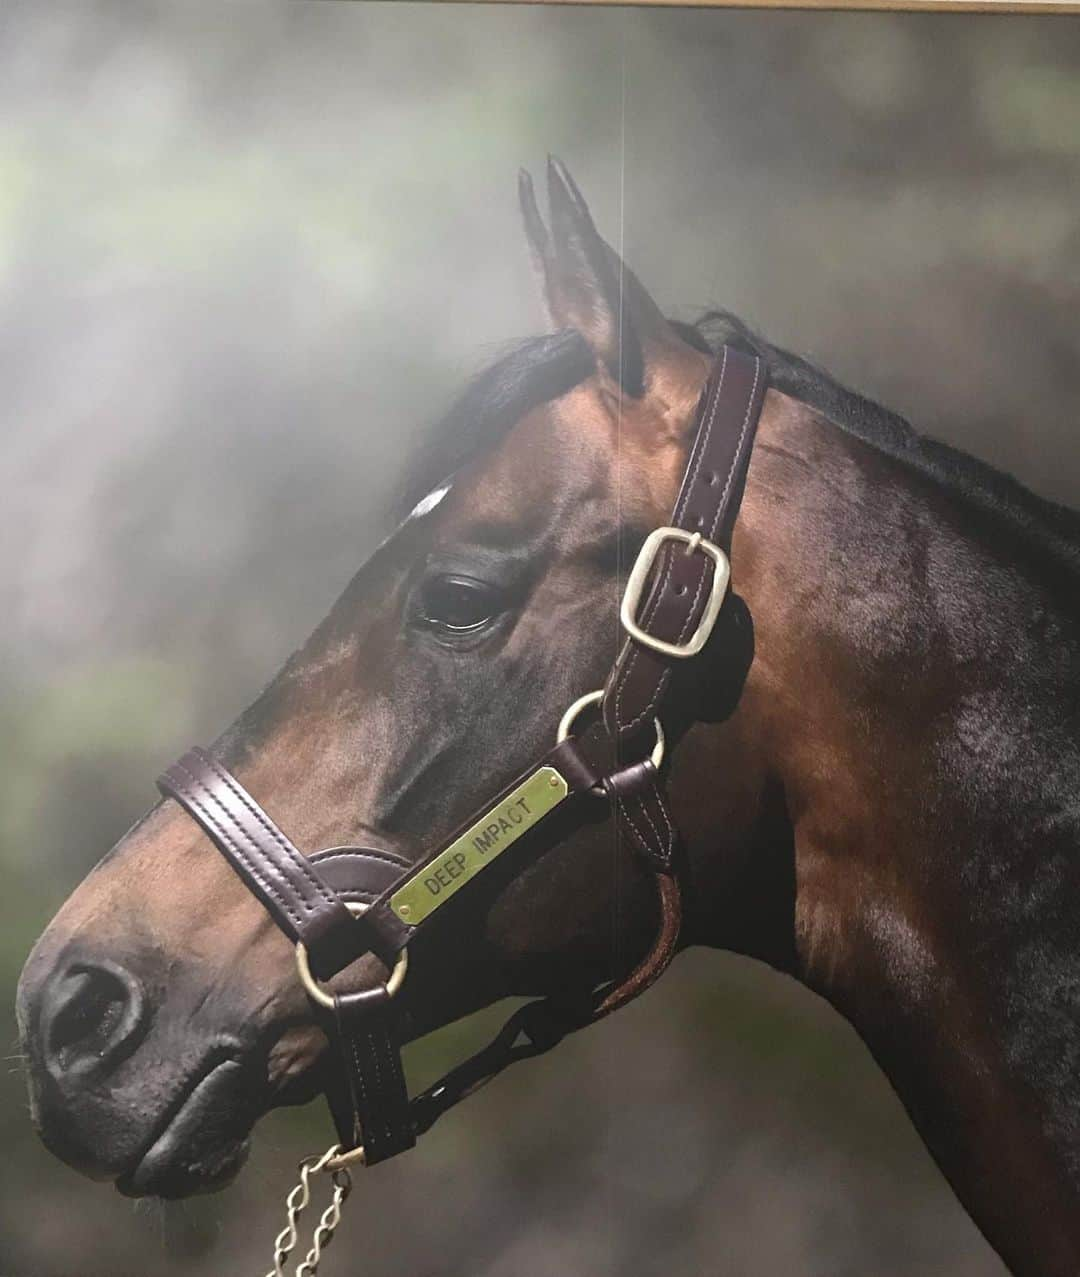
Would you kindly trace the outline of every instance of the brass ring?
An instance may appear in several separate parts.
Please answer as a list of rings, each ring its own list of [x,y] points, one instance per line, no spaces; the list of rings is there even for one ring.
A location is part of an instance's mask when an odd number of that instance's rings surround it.
[[[296,958],[299,975],[306,992],[316,1003],[328,1009],[334,1009],[336,999],[320,985],[311,972],[307,949],[303,942],[299,941],[296,944]],[[408,959],[407,949],[401,949],[392,972],[385,986],[387,995],[392,998],[400,989],[407,973]],[[356,902],[345,902],[348,911],[359,918],[369,907],[366,903]]]
[[[567,739],[576,718],[584,709],[601,701],[604,695],[604,688],[583,695],[571,704],[562,716],[557,731],[557,742],[560,743]],[[656,737],[656,741],[650,756],[654,767],[659,769],[664,757],[666,744],[662,726],[658,718],[654,717],[653,721]]]

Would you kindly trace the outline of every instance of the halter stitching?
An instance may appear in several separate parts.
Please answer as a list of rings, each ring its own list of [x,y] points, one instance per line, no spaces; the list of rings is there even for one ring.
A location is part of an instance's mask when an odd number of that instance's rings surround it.
[[[252,804],[244,793],[235,783],[231,775],[223,769],[218,767],[212,759],[208,758],[204,760],[271,837],[291,858],[297,871],[310,882],[318,895],[329,904],[337,903],[336,898],[311,870],[302,854],[293,847],[279,830],[274,827],[265,815]],[[239,829],[239,824],[233,819]]]
[[[305,921],[291,906],[287,897],[283,896],[273,883],[260,872],[257,861],[252,860],[251,856],[222,825],[202,796],[203,791],[215,803],[220,812],[228,816],[227,810],[215,801],[212,794],[180,761],[174,765],[187,776],[192,785],[198,787],[192,792],[188,791],[186,798],[198,810],[222,839],[242,861],[255,878],[274,899],[278,901],[287,914],[299,927]],[[231,816],[231,821],[245,838],[257,849],[257,845],[245,833]]]
[[[717,387],[708,418],[700,437],[701,441],[691,477],[686,484],[675,509],[674,516],[676,521],[680,521],[686,511],[712,431],[726,375],[728,347],[724,346]],[[631,730],[652,713],[659,698],[666,687],[667,678],[663,677],[648,704],[636,715],[624,724],[619,722],[620,729]],[[618,721],[623,690],[638,659],[640,648],[635,647],[616,686],[616,718]],[[646,624],[652,619],[670,579],[674,558],[669,554],[663,578],[660,587],[654,596],[655,601],[645,619]],[[694,608],[700,595],[701,584],[704,580],[704,573],[694,603]],[[678,635],[681,642],[686,629]],[[740,440],[745,436],[745,424]]]
[[[714,537],[724,510],[742,450],[749,424],[752,408],[760,377],[761,359],[755,359],[755,374],[747,409],[743,424],[725,483],[709,533],[710,540]],[[678,642],[684,642],[706,584],[707,574],[704,570],[700,576],[698,586],[686,619],[677,639]],[[649,707],[655,704],[655,695]]]

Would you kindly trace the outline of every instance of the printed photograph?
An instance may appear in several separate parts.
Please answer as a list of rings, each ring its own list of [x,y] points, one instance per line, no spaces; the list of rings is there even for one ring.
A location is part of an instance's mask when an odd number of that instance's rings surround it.
[[[0,1080],[0,1273],[7,1277],[999,1277],[1066,1277],[1080,1270],[1080,30],[1074,16],[547,5],[53,0],[0,13],[0,978],[7,1050]]]

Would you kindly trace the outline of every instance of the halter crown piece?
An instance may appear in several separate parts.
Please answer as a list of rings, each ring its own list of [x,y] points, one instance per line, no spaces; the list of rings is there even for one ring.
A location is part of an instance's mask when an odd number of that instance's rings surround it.
[[[344,847],[303,855],[227,769],[201,749],[189,751],[157,781],[162,794],[177,801],[198,824],[296,947],[298,973],[338,1058],[326,1092],[338,1139],[325,1155],[301,1164],[301,1182],[289,1197],[287,1226],[276,1241],[273,1277],[284,1277],[283,1263],[297,1242],[297,1217],[310,1200],[309,1177],[320,1171],[333,1176],[334,1192],[296,1277],[311,1277],[338,1221],[353,1164],[373,1165],[411,1147],[440,1115],[515,1060],[544,1053],[569,1033],[609,1014],[648,988],[668,966],[678,943],[681,922],[676,833],[660,769],[665,744],[659,716],[675,666],[702,653],[718,617],[729,579],[728,553],[767,383],[762,361],[725,345],[714,363],[698,405],[696,431],[670,524],[646,538],[627,583],[619,618],[628,635],[602,689],[584,696],[563,715],[553,747],[417,863],[387,848]],[[406,977],[408,944],[421,928],[508,847],[551,815],[597,794],[607,798],[623,838],[655,876],[660,918],[652,948],[624,978],[577,999],[549,995],[515,1011],[494,1042],[411,1100],[403,1074],[393,998]],[[367,952],[377,956],[391,973],[385,984],[358,993],[333,993],[323,983]],[[592,702],[602,711],[582,734],[574,734],[575,719]],[[541,853],[543,838],[529,838],[530,856]],[[513,867],[520,873],[529,856],[521,856]]]

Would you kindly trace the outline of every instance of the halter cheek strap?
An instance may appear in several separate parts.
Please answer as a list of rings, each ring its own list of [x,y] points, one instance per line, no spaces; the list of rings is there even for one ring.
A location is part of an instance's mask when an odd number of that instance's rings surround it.
[[[698,405],[698,427],[669,527],[657,529],[645,541],[630,576],[619,616],[628,634],[603,690],[603,725],[619,756],[633,748],[659,712],[675,667],[699,655],[707,642],[728,585],[730,546],[767,383],[763,362],[724,346],[714,365]],[[623,823],[633,831],[638,848],[654,863],[670,869],[675,851],[675,827],[656,776],[618,801]]]
[[[517,1059],[547,1051],[568,1033],[615,1010],[649,987],[668,965],[678,945],[682,909],[677,866],[678,838],[659,772],[664,739],[659,716],[675,667],[703,651],[719,613],[728,583],[728,552],[767,382],[761,361],[725,346],[709,375],[699,404],[697,428],[671,524],[646,538],[627,584],[620,615],[627,637],[604,687],[567,711],[556,745],[429,853],[413,863],[389,849],[337,848],[305,857],[229,771],[203,750],[190,750],[159,779],[159,789],[188,811],[297,948],[300,972],[340,1060],[327,1092],[342,1148],[319,1166],[330,1171],[359,1159],[370,1164],[409,1147],[444,1111]],[[515,872],[545,847],[538,833],[553,812],[591,801],[606,796],[622,838],[651,870],[657,887],[659,926],[650,952],[622,980],[580,998],[548,997],[522,1007],[490,1045],[410,1102],[401,1068],[392,997],[404,975],[407,946],[421,928],[515,842]],[[369,951],[392,971],[386,984],[360,993],[332,994],[321,984]],[[571,735],[577,712],[595,700],[602,712],[586,731]]]

